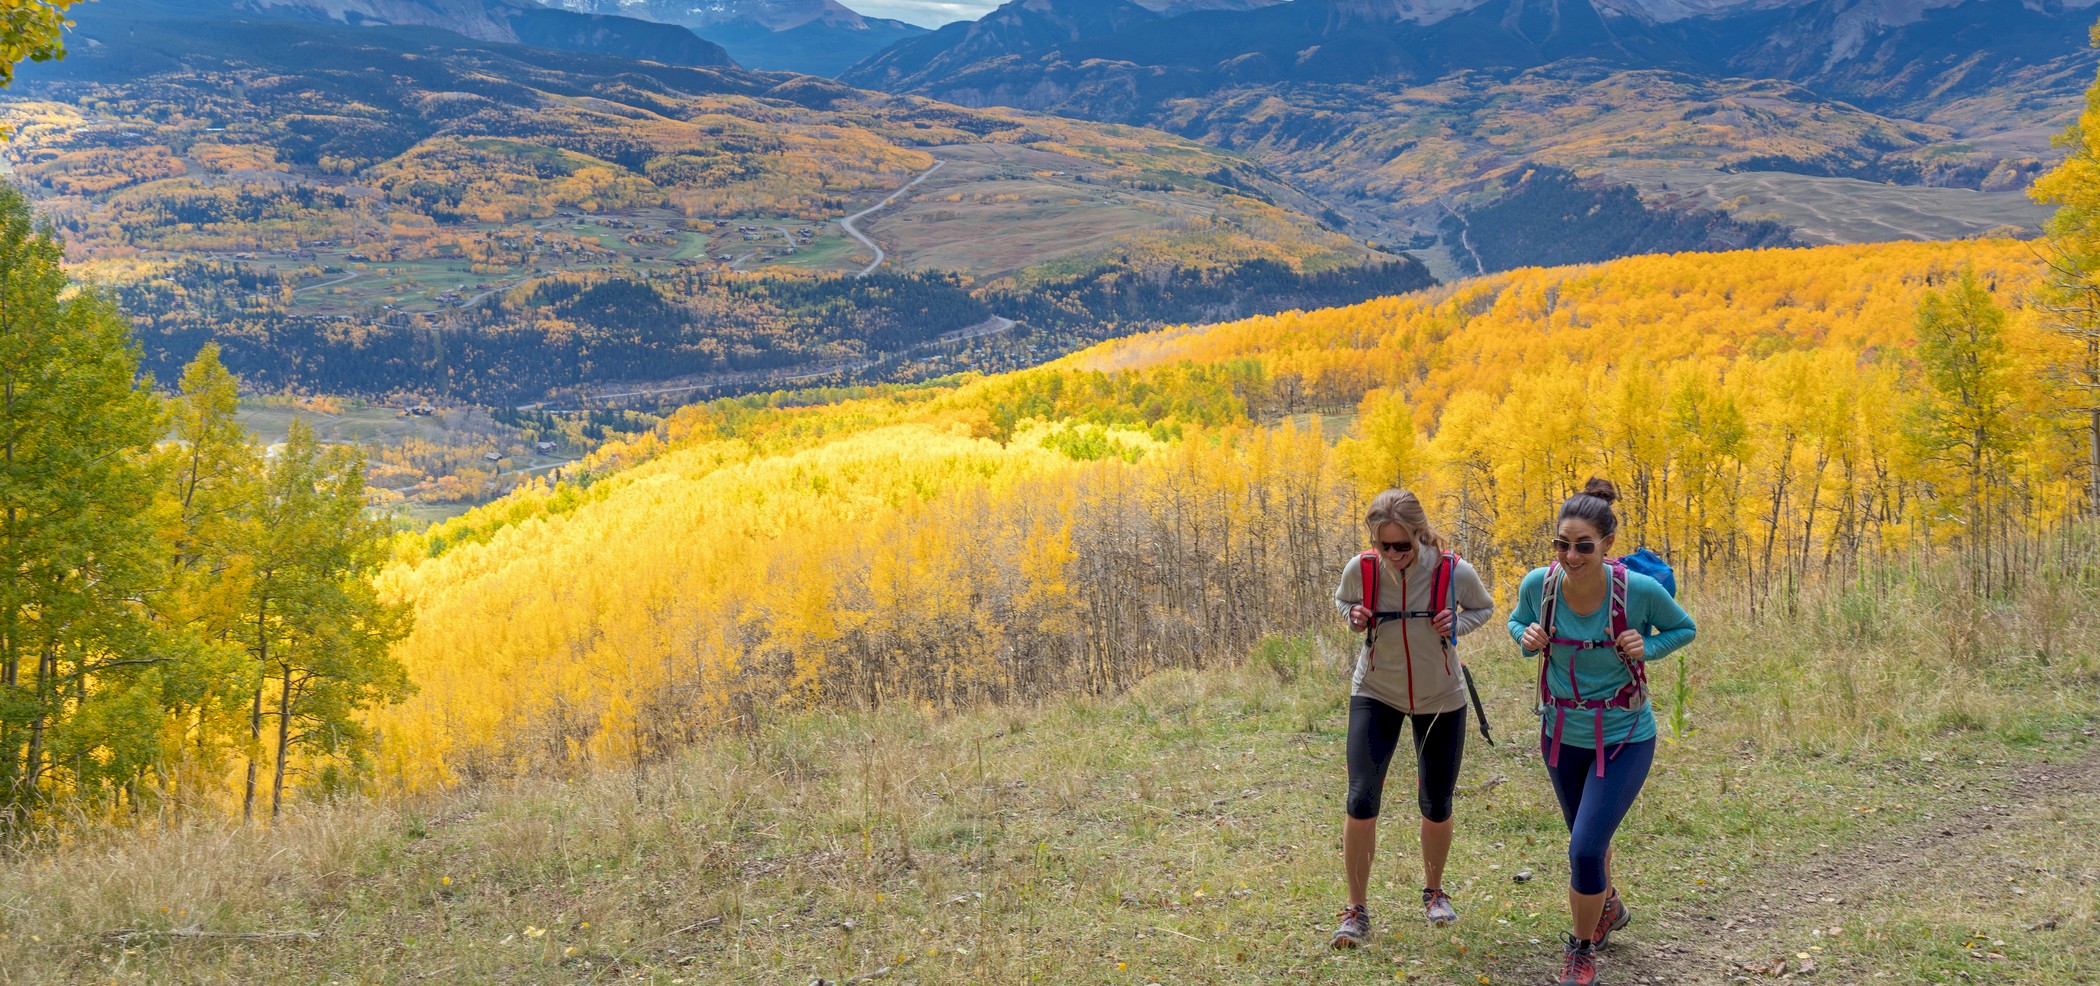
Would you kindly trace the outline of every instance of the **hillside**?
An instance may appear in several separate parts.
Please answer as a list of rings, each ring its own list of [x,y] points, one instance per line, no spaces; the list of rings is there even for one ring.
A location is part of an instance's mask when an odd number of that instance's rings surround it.
[[[1140,335],[1017,374],[863,393],[712,402],[676,413],[660,436],[604,451],[575,483],[531,489],[403,542],[385,586],[418,606],[417,630],[399,651],[423,691],[380,718],[406,783],[505,775],[548,757],[619,761],[708,733],[710,723],[780,705],[997,701],[1063,687],[1102,688],[1298,627],[1326,609],[1325,558],[1344,556],[1357,538],[1347,508],[1362,482],[1403,470],[1495,586],[1509,590],[1535,553],[1538,519],[1590,468],[1628,478],[1629,537],[1670,554],[1693,585],[1713,570],[1775,583],[1821,564],[1946,532],[1930,506],[1934,467],[1911,459],[1897,420],[1918,370],[1909,353],[1918,298],[1970,263],[2009,300],[2034,276],[2024,245],[1997,241],[1635,258],[1597,267],[1530,270],[1357,306]],[[2001,470],[2002,494],[2050,517],[2071,501],[2079,446],[2038,423],[2035,440]],[[1304,415],[1353,413],[1367,444],[1330,445]],[[1566,421],[1551,413],[1587,390],[1596,414]],[[985,552],[1025,562],[987,573],[974,560]],[[2021,413],[2040,415],[2049,397],[2034,383]]]
[[[1336,957],[1323,943],[1343,888],[1336,856],[1347,682],[1336,669],[1348,643],[1325,637],[1275,638],[1252,650],[1213,653],[1214,670],[1164,670],[1111,697],[1051,698],[951,715],[898,706],[878,714],[776,714],[640,769],[475,786],[435,797],[311,806],[277,827],[239,830],[196,822],[111,833],[0,859],[0,963],[23,981],[270,982],[846,982],[859,975],[904,982],[1537,982],[1551,969],[1566,871],[1552,796],[1524,739],[1527,669],[1490,627],[1465,645],[1488,694],[1501,746],[1469,742],[1449,877],[1463,922],[1434,934],[1410,916],[1418,877],[1405,820],[1391,817],[1371,892],[1378,936],[1362,951]],[[2088,832],[2100,822],[2093,651],[2081,646],[2033,674],[1949,675],[1888,635],[1851,636],[1852,620],[1924,631],[1936,621],[1906,596],[1814,600],[1796,620],[1761,622],[1725,598],[1701,598],[1689,706],[1699,729],[1668,744],[1619,841],[1620,885],[1638,915],[1603,960],[1626,980],[1709,986],[1742,982],[1747,966],[1846,982],[1929,982],[1953,969],[1965,982],[2076,986],[2100,957]],[[2007,878],[1953,892],[1966,914],[1950,926],[1946,896],[1917,891],[1961,865]],[[2072,607],[2065,639],[2091,641],[2090,616]],[[2051,584],[2081,595],[2100,587],[2057,571]],[[2004,613],[1993,620],[2015,638],[2033,625]]]
[[[1433,933],[1406,919],[1415,890],[1404,834],[1373,885],[1381,932],[1367,950],[1338,955],[1321,944],[1340,888],[1333,850],[1346,655],[1329,598],[1366,493],[1402,476],[1503,599],[1539,557],[1546,519],[1571,484],[1600,471],[1623,484],[1621,537],[1672,559],[1701,640],[1652,667],[1663,753],[1620,844],[1617,877],[1640,917],[1607,958],[1629,980],[1719,984],[1755,977],[2080,984],[2096,955],[2089,838],[2100,774],[2093,595],[2100,538],[2082,515],[2084,446],[2049,365],[2063,350],[2023,305],[2038,271],[2026,244],[1997,240],[1658,256],[1502,274],[1370,303],[1147,333],[1018,373],[708,401],[501,501],[422,532],[385,537],[365,516],[358,456],[318,450],[299,426],[276,456],[229,429],[235,382],[205,365],[165,404],[139,390],[115,314],[99,315],[100,395],[133,402],[125,480],[80,491],[130,524],[89,567],[129,580],[91,609],[66,597],[71,571],[32,587],[114,627],[96,636],[17,617],[84,687],[11,702],[8,728],[31,773],[0,862],[0,968],[25,981],[268,982],[904,980],[931,982],[1529,980],[1554,956],[1564,832],[1528,743],[1533,668],[1490,628],[1463,644],[1503,743],[1471,749],[1450,882],[1467,923]],[[265,755],[289,799],[268,825],[227,825]],[[36,437],[94,428],[102,399],[81,413],[23,415]],[[1930,896],[1916,890],[1963,864],[2004,876]],[[129,664],[131,629],[181,650],[154,667]],[[282,689],[272,731],[253,708],[258,668]],[[70,384],[66,337],[44,332],[42,368]],[[295,708],[293,663],[330,689]],[[17,471],[66,502],[68,471]],[[351,650],[361,633],[403,635],[393,651]],[[294,507],[326,475],[328,517]],[[297,747],[295,715],[332,716]],[[163,410],[196,440],[158,441]],[[53,246],[38,283],[61,290]]]
[[[781,376],[921,373],[935,355],[993,369],[1147,324],[1350,301],[1428,283],[1418,266],[1322,228],[1317,202],[1241,158],[1162,133],[870,94],[805,77],[661,64],[477,42],[425,29],[205,19],[102,4],[80,12],[73,57],[25,71],[6,108],[18,134],[4,152],[87,274],[109,281],[137,315],[152,370],[167,378],[209,337],[223,341],[232,367],[259,388],[516,403],[661,385],[747,386]],[[1000,280],[1054,261],[1076,299],[1015,335],[972,347],[934,345],[987,322]],[[890,255],[883,265],[840,222],[911,186],[903,208],[865,224]],[[1117,278],[1142,277],[1157,292],[1118,291],[1095,312],[1081,295]],[[983,241],[997,248],[965,252],[952,244]]]
[[[1493,204],[1514,177],[1539,164],[1571,169],[1607,196],[1631,184],[1652,209],[1684,208],[1637,175],[1668,167],[1699,183],[1715,173],[1765,175],[1772,196],[1755,206],[1721,200],[1744,223],[1797,215],[1792,200],[1822,198],[1812,177],[1844,177],[1902,184],[1915,211],[1978,217],[1962,233],[2006,225],[2033,228],[2040,215],[2017,194],[2056,156],[2048,140],[2069,122],[2093,73],[2094,55],[2082,43],[2091,5],[1791,3],[1691,4],[1541,3],[1357,4],[1326,0],[1168,19],[1120,0],[1035,0],[894,47],[840,77],[856,85],[928,95],[969,106],[1008,105],[1162,128],[1245,154],[1336,204],[1358,235],[1455,257],[1463,251],[1442,232],[1450,213]],[[1595,248],[1595,230],[1571,230],[1547,263]],[[1864,224],[1850,228],[1860,240],[1898,236]],[[1949,188],[1985,191],[1982,211]],[[1663,252],[1693,245],[1661,238],[1642,247]],[[1441,271],[1473,273],[1464,259],[1444,259]]]

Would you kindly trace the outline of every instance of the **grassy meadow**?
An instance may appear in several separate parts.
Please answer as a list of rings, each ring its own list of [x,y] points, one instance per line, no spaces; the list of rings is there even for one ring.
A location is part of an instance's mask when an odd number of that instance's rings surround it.
[[[1549,978],[1564,920],[1565,844],[1527,716],[1533,668],[1507,642],[1498,619],[1466,643],[1501,745],[1470,740],[1449,877],[1463,922],[1438,932],[1419,922],[1406,758],[1389,781],[1368,948],[1337,954],[1323,944],[1343,895],[1339,834],[1348,637],[1325,632],[1271,639],[1212,668],[1159,672],[1128,691],[943,715],[901,707],[856,714],[795,714],[726,728],[717,739],[647,766],[459,789],[406,801],[308,806],[273,830],[174,818],[130,832],[99,830],[20,848],[0,862],[0,982],[308,983],[549,982],[1527,983]],[[1619,840],[1619,883],[1636,915],[1599,961],[1606,982],[1722,983],[1815,973],[1830,982],[2079,984],[2100,958],[2100,870],[2089,837],[2100,822],[2100,654],[2093,646],[2094,544],[2084,535],[2059,541],[2017,592],[1986,608],[1950,607],[1960,578],[1949,566],[1894,568],[1777,600],[1713,592],[1689,601],[1703,633],[1690,649],[1653,669],[1659,718],[1678,727]]]

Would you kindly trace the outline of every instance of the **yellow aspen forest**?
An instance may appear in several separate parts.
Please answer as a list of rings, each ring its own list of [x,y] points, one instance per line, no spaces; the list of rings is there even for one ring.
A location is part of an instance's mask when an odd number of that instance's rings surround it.
[[[1259,638],[1324,622],[1337,571],[1363,538],[1355,522],[1367,493],[1397,481],[1420,491],[1449,536],[1504,597],[1534,563],[1558,501],[1590,474],[1608,475],[1626,491],[1626,542],[1664,552],[1695,594],[1711,583],[1770,599],[1935,545],[1962,549],[1982,579],[2012,578],[2012,558],[2076,509],[2085,485],[2077,433],[2053,411],[2051,343],[2023,306],[2040,267],[2029,245],[2005,240],[1636,257],[1588,267],[1522,270],[1365,305],[1172,330],[1111,342],[1033,370],[807,405],[758,398],[687,407],[642,442],[605,449],[582,482],[535,487],[398,543],[381,591],[415,606],[414,633],[396,649],[420,691],[373,716],[390,785],[413,788],[591,763],[632,763],[793,707],[957,706],[1071,690],[1114,691],[1157,669],[1241,656]],[[1933,408],[1918,339],[1926,314],[1965,298],[2006,315],[1988,448],[1957,456],[1921,437]],[[1988,461],[1993,481],[1964,486],[1964,469]]]

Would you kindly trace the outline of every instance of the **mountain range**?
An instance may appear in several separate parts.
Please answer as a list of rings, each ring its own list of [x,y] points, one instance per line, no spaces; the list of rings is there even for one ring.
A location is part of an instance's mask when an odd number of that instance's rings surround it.
[[[452,32],[474,40],[513,43],[554,50],[602,53],[688,66],[726,66],[736,64],[720,45],[701,38],[688,29],[633,17],[555,9],[525,0],[235,0],[230,5],[209,0],[171,0],[146,7],[162,12],[186,11],[202,17],[219,18],[241,15],[365,26],[428,27]]]
[[[853,85],[926,95],[970,105],[1012,105],[1104,119],[1141,120],[1175,98],[1198,98],[1221,88],[1263,84],[1428,82],[1462,70],[1521,71],[1583,58],[1624,69],[1664,69],[1720,77],[1785,79],[1876,108],[1940,101],[2029,79],[2067,61],[2090,63],[2082,53],[2087,14],[2100,0],[1301,0],[1246,10],[1213,10],[1171,18],[1127,0],[1014,0],[975,22],[959,23],[896,46],[840,76]]]
[[[899,20],[864,16],[833,0],[549,0],[549,5],[573,12],[632,17],[687,27],[727,49],[741,65],[753,69],[791,71],[830,77],[900,41],[928,33],[924,28]]]
[[[1811,202],[1855,195],[1843,182],[1891,183],[1915,191],[1882,213],[1819,234],[1820,240],[1970,233],[2002,225],[2032,226],[2036,213],[2017,193],[2055,157],[2049,140],[2074,117],[2097,61],[2084,42],[2097,0],[1314,0],[1170,16],[1126,0],[1014,0],[982,18],[900,43],[839,76],[849,84],[976,106],[1002,105],[1162,129],[1243,153],[1327,199],[1358,235],[1455,256],[1451,215],[1493,204],[1539,165],[1569,170],[1579,181],[1528,185],[1565,191],[1640,188],[1643,202],[1680,197],[1684,184],[1713,185],[1706,175],[1774,175],[1749,196],[1704,194],[1704,206],[1727,203],[1751,222],[1813,219]],[[1615,229],[1564,227],[1567,251],[1547,250],[1553,260],[1589,259],[1585,245],[1619,241]],[[1441,265],[1442,271],[1469,272],[1478,261]]]
[[[928,32],[859,14],[833,0],[560,0],[581,10],[540,8],[515,0],[106,0],[95,8],[190,20],[188,44],[111,43],[84,14],[78,62],[59,75],[137,80],[172,69],[240,65],[243,53],[211,25],[233,18],[448,32],[482,41],[734,71],[739,59],[696,33],[829,51],[832,63],[811,67],[809,51],[788,58],[802,72],[825,72],[887,31],[902,38],[840,73],[841,86],[737,74],[709,82],[745,92],[872,105],[870,91],[1152,128],[1218,148],[1244,162],[1134,182],[1231,194],[1252,174],[1299,210],[1375,249],[1419,250],[1443,276],[1518,262],[1577,262],[1637,251],[1966,234],[2039,221],[2019,191],[2054,158],[2049,140],[2074,114],[2096,59],[2077,39],[2100,0],[1165,0],[1015,0],[981,18]],[[1561,218],[1522,229],[1522,210],[1542,207]],[[1828,202],[1874,201],[1833,221]],[[381,131],[352,119],[353,145]],[[338,53],[321,60],[349,71],[357,57]],[[912,141],[910,131],[883,126],[883,139]],[[1012,272],[1017,256],[975,268]],[[652,158],[610,159],[631,171]],[[267,46],[268,32],[232,31]],[[773,173],[736,166],[751,182]],[[345,144],[318,132],[309,143]]]

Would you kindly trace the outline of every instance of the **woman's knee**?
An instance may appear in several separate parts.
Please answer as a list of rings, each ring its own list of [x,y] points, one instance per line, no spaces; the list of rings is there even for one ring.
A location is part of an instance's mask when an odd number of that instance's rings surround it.
[[[1589,845],[1578,843],[1570,846],[1569,855],[1572,888],[1576,893],[1587,894],[1603,893],[1608,887],[1607,862],[1608,844]]]
[[[1425,789],[1418,794],[1418,805],[1423,819],[1433,823],[1442,823],[1450,820],[1453,814],[1453,802],[1452,793],[1448,791],[1436,794]]]
[[[1361,820],[1378,818],[1380,812],[1382,797],[1382,786],[1361,782],[1352,782],[1349,787],[1346,805],[1348,817]]]

